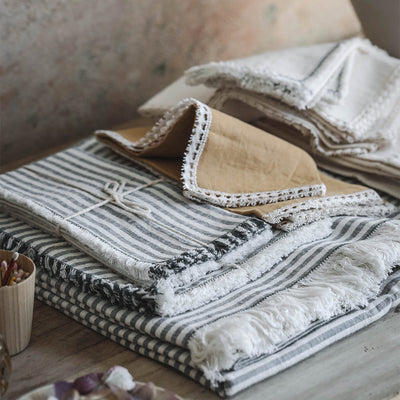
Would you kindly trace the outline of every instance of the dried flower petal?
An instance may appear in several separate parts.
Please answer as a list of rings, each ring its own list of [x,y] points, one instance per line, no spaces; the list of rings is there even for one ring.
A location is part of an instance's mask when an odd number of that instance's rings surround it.
[[[90,373],[86,375],[78,378],[73,382],[73,387],[81,394],[85,394],[89,393],[95,389],[100,385],[102,381],[103,375],[102,373]]]
[[[55,397],[59,400],[61,400],[65,392],[67,392],[74,389],[74,387],[72,383],[65,381],[58,381],[54,383],[54,389]]]
[[[111,387],[112,386],[127,391],[135,389],[135,383],[132,376],[126,368],[119,366],[113,366],[107,373],[104,382],[107,386]]]

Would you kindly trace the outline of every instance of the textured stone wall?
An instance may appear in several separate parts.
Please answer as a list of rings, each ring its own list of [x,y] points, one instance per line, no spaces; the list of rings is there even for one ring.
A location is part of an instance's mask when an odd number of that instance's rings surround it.
[[[240,57],[265,50],[340,39],[358,32],[360,27],[348,0],[34,0],[1,0],[0,5],[0,99],[1,103],[0,166],[89,134],[96,128],[103,128],[133,118],[138,105],[181,74],[187,67],[212,60]]]

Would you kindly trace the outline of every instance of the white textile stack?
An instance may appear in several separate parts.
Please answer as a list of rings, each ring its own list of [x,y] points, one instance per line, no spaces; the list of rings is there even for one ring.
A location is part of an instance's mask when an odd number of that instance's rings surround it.
[[[354,38],[338,43],[330,43],[263,53],[246,58],[223,62],[214,62],[189,69],[186,73],[186,85],[181,79],[167,88],[140,108],[143,114],[154,114],[169,106],[167,99],[175,102],[179,96],[198,96],[210,105],[254,124],[300,146],[313,154],[320,166],[343,175],[352,176],[369,185],[400,198],[400,60],[389,56],[365,39]]]

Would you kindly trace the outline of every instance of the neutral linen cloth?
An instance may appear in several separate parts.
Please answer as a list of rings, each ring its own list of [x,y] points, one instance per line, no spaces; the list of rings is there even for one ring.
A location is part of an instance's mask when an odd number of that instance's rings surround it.
[[[140,161],[182,183],[184,195],[189,198],[227,207],[234,212],[246,215],[254,215],[285,230],[290,230],[307,223],[329,216],[346,214],[353,215],[382,215],[390,211],[391,207],[381,200],[376,192],[367,188],[342,182],[322,174],[318,170],[312,158],[303,150],[239,120],[217,111],[194,99],[185,99],[165,114],[151,130],[144,128],[127,128],[115,131],[103,130],[95,132],[98,139],[126,157]]]
[[[140,112],[147,115],[159,116],[161,112],[174,104],[169,98],[175,101],[182,98],[199,96],[199,100],[248,122],[252,122],[264,116],[269,124],[271,120],[284,122],[286,126],[296,128],[297,134],[290,136],[285,128],[273,133],[304,148],[309,146],[313,154],[321,156],[319,164],[325,168],[328,164],[333,172],[345,171],[368,185],[384,190],[396,197],[400,198],[400,114],[400,61],[387,55],[364,39],[355,38],[345,41],[269,52],[242,59],[208,64],[191,68],[186,72],[187,84],[179,79],[140,107]],[[374,175],[384,176],[388,183],[376,179]],[[204,85],[211,86],[207,92]],[[189,87],[187,81],[194,87]]]
[[[31,257],[38,267],[36,290],[37,297],[88,327],[133,350],[177,369],[222,396],[232,395],[308,357],[321,349],[379,319],[400,302],[400,271],[395,265],[400,256],[398,213],[389,218],[336,217],[333,222],[333,232],[325,239],[304,245],[264,275],[214,302],[178,316],[167,318],[156,317],[127,308],[120,303],[125,296],[119,291],[123,286],[121,278],[89,257],[81,254],[65,242],[4,214],[0,214],[0,248],[18,251]],[[211,341],[206,349],[202,347],[204,341]],[[260,319],[249,321],[249,317],[255,318],[262,312]],[[114,296],[112,304],[105,295]],[[277,302],[284,304],[277,307]]]
[[[205,200],[213,204],[226,207],[233,206],[265,204],[311,196],[324,195],[326,189],[313,160],[306,152],[271,135],[262,134],[258,129],[217,111],[193,99],[187,99],[173,108],[155,125],[154,129],[144,128],[125,129],[121,131],[97,131],[96,135],[98,139],[123,154],[130,156],[140,156],[146,162],[177,180],[181,178],[185,195],[191,199]]]
[[[205,84],[222,90],[215,93],[209,101],[210,105],[222,110],[226,102],[233,99],[248,105],[263,113],[266,118],[285,122],[288,126],[295,126],[312,145],[314,152],[324,156],[332,163],[360,171],[368,178],[368,174],[378,174],[397,181],[399,189],[393,195],[400,196],[400,119],[398,111],[400,107],[400,60],[389,56],[381,50],[371,45],[368,40],[356,38],[344,42],[291,49],[257,55],[249,58],[194,67],[187,72],[187,81],[192,84]]]
[[[349,68],[348,61],[353,49],[359,45],[358,38],[339,43],[325,43],[311,46],[292,48],[267,52],[240,59],[210,63],[192,67],[186,73],[186,82],[192,85],[202,84],[214,88],[223,88],[232,87],[245,89],[254,92],[269,95],[278,99],[299,109],[309,108],[320,99],[331,102],[340,99],[345,93]],[[325,86],[329,85],[329,91],[325,92]]]
[[[272,230],[270,225],[261,219],[238,215],[206,203],[199,204],[185,198],[177,185],[161,179],[142,167],[120,156],[92,138],[77,146],[1,176],[0,181],[0,206],[7,212],[55,236],[59,236],[98,261],[97,265],[102,264],[127,277],[122,292],[131,296],[130,302],[146,310],[165,315],[172,315],[195,308],[227,293],[256,278],[301,245],[327,236],[330,232],[331,221],[325,220],[286,235]],[[58,244],[46,257],[57,253],[61,250]],[[81,254],[84,263],[88,256]],[[100,288],[106,290],[107,283]],[[62,252],[70,253],[63,247]]]
[[[294,127],[278,121],[260,116],[260,119],[255,119],[252,123],[256,126],[271,133],[300,147],[312,155],[318,166],[326,170],[343,176],[354,177],[368,186],[387,193],[396,198],[400,198],[400,184],[399,179],[394,173],[392,178],[387,172],[390,172],[386,165],[383,161],[386,157],[382,157],[382,161],[376,162],[374,168],[369,170],[360,166],[358,167],[351,162],[347,162],[347,156],[340,156],[340,162],[338,157],[329,157],[319,154],[313,147],[313,143],[305,140]],[[383,149],[370,154],[382,154],[387,150]],[[363,156],[361,155],[356,158],[361,161]],[[239,106],[236,103],[235,107]]]
[[[219,88],[234,88],[269,96],[300,110],[304,109],[309,110],[310,115],[335,129],[331,134],[333,140],[346,142],[363,141],[370,139],[389,141],[394,129],[390,120],[395,117],[400,94],[400,61],[387,55],[384,51],[372,46],[367,39],[354,38],[343,42],[323,44],[264,53],[247,58],[192,67],[186,72],[187,82],[194,85],[201,84]]]

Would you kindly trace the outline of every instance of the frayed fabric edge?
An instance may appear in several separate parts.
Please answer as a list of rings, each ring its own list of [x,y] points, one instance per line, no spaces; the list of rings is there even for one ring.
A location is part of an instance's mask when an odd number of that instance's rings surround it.
[[[400,261],[400,220],[386,222],[376,229],[368,239],[343,246],[335,252],[318,268],[291,288],[273,295],[252,309],[217,321],[198,330],[188,343],[193,363],[203,371],[206,377],[215,384],[224,380],[220,372],[231,368],[240,357],[253,357],[273,352],[278,344],[303,331],[314,321],[319,320],[324,321],[353,309],[364,306],[379,292],[380,283],[388,276],[394,265]]]
[[[357,192],[352,194],[328,196],[323,198],[313,199],[293,204],[273,211],[262,216],[263,220],[285,231],[291,231],[303,225],[322,218],[344,215],[373,216],[381,217],[386,216],[395,211],[396,207],[390,203],[383,201],[377,193],[373,189],[368,189],[361,192]]]
[[[222,267],[226,269],[226,273],[221,276],[211,279],[200,285],[181,294],[176,294],[174,286],[165,282],[159,285],[159,291],[163,293],[157,296],[156,301],[158,309],[157,310],[160,315],[175,315],[182,312],[194,309],[230,293],[234,290],[256,279],[301,246],[310,242],[320,240],[330,235],[331,231],[332,220],[328,218],[305,226],[287,234],[269,245],[267,240],[263,240],[265,234],[260,236],[259,245],[263,244],[260,249],[245,262],[242,263],[235,259],[243,258],[243,251],[251,252],[243,246],[234,251],[235,254],[229,254],[220,260]]]
[[[301,110],[311,108],[323,94],[323,89],[327,82],[339,68],[345,64],[347,58],[353,49],[358,47],[367,45],[368,40],[356,38],[352,38],[335,44],[325,55],[316,69],[313,74],[302,80],[296,80],[282,75],[276,71],[266,68],[254,68],[243,65],[237,65],[233,61],[217,62],[212,62],[207,64],[192,67],[185,72],[185,78],[188,85],[195,86],[202,84],[214,88],[240,88],[264,95],[268,95],[278,99]]]

